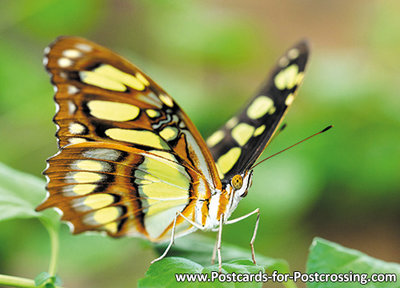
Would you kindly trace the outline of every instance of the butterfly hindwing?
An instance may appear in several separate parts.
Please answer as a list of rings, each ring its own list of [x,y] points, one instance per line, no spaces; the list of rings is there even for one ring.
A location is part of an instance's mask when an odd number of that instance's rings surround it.
[[[88,142],[67,146],[58,154],[49,159],[49,167],[45,172],[50,181],[47,187],[51,194],[50,198],[38,207],[40,210],[50,207],[56,207],[63,211],[62,219],[71,222],[74,228],[74,233],[78,233],[88,230],[106,231],[110,236],[135,235],[144,236],[153,241],[165,237],[178,210],[191,220],[194,216],[190,204],[193,191],[190,186],[192,181],[198,177],[195,172],[188,169],[180,164],[178,157],[166,152],[154,151],[150,152],[120,144],[97,142]],[[190,228],[183,225],[178,228],[179,233]],[[184,221],[179,219],[178,224]]]
[[[222,181],[229,181],[234,175],[243,173],[252,166],[268,144],[275,132],[279,124],[282,120],[288,108],[292,103],[296,95],[296,92],[303,79],[309,53],[308,44],[304,41],[299,43],[287,51],[279,60],[276,66],[272,71],[266,83],[258,93],[251,100],[239,114],[233,117],[222,127],[214,133],[207,139],[207,143],[216,163]]]

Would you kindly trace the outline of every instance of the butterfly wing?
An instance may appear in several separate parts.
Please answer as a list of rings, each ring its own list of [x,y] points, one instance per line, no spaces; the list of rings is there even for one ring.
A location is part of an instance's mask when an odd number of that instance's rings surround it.
[[[309,49],[306,42],[302,41],[287,51],[279,60],[276,66],[272,71],[266,83],[258,93],[251,100],[239,114],[233,117],[224,125],[207,139],[207,143],[216,163],[222,181],[229,181],[235,174],[241,174],[253,165],[268,144],[286,113],[288,108],[292,103],[296,95],[296,92],[303,79],[309,53]]]
[[[190,120],[169,95],[150,78],[128,61],[111,51],[99,45],[82,38],[70,37],[59,37],[46,51],[45,60],[46,68],[50,74],[56,91],[55,100],[59,108],[55,116],[54,120],[58,127],[57,136],[60,148],[66,145],[90,141],[99,141],[112,142],[147,149],[154,149],[171,150],[181,155],[184,160],[209,178],[216,178],[215,168],[212,157],[199,132]],[[183,151],[183,145],[188,151]],[[185,138],[185,145],[181,144]]]
[[[46,49],[44,61],[55,89],[55,101],[58,107],[54,120],[58,127],[57,136],[61,151],[55,156],[49,159],[49,167],[45,172],[49,179],[48,189],[50,196],[36,209],[40,210],[51,207],[57,207],[63,211],[63,219],[72,222],[76,233],[88,230],[105,230],[112,236],[119,236],[136,233],[155,241],[165,238],[177,211],[184,213],[198,197],[209,197],[212,189],[221,187],[213,159],[204,141],[191,121],[168,94],[143,72],[123,58],[102,46],[81,38],[71,37],[61,37]],[[110,214],[115,217],[98,217],[99,222],[94,221],[96,213]],[[178,219],[178,230],[186,230],[191,227],[183,228],[182,219]],[[171,178],[164,179],[161,171]],[[93,201],[98,204],[84,205]],[[118,154],[126,157],[112,157]],[[95,153],[96,157],[87,157]]]
[[[125,145],[103,142],[87,142],[65,146],[58,155],[48,159],[49,167],[45,172],[50,180],[46,189],[50,192],[50,197],[40,206],[39,210],[54,207],[59,208],[63,213],[63,220],[68,221],[73,225],[75,234],[89,230],[105,231],[111,236],[117,237],[126,235],[135,236],[143,236],[153,241],[164,239],[172,227],[172,223],[177,211],[181,212],[190,219],[194,219],[193,208],[195,196],[190,186],[194,179],[198,178],[196,173],[181,164],[179,157],[163,151],[156,151],[150,152]],[[181,217],[177,222],[177,233],[186,232],[191,228]]]

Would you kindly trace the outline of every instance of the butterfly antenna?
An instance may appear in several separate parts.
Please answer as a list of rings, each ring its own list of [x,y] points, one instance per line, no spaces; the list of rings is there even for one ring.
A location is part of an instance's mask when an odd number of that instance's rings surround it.
[[[333,125],[329,125],[329,126],[318,132],[296,143],[274,154],[262,160],[251,167],[250,169],[253,169],[260,164],[265,161],[285,151],[290,149],[291,148],[314,137],[327,131],[333,127]],[[282,126],[283,128],[280,129],[281,132],[283,130],[284,126]]]

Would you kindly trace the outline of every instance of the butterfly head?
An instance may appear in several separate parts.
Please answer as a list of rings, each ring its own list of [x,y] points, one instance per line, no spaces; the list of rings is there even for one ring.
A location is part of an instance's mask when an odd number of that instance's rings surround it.
[[[230,185],[231,185],[233,191],[235,196],[237,197],[244,198],[247,194],[252,182],[253,171],[251,170],[252,171],[248,171],[243,174],[237,174],[232,177]]]
[[[232,177],[229,183],[226,184],[225,189],[229,195],[229,204],[227,214],[227,218],[229,218],[231,214],[236,208],[238,204],[247,194],[252,182],[253,171],[249,170],[241,174],[237,174]]]

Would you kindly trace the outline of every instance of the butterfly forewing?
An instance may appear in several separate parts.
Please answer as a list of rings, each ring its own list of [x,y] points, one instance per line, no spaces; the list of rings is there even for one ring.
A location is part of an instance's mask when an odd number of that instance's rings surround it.
[[[214,161],[204,141],[190,120],[169,95],[145,74],[132,64],[113,52],[99,45],[81,38],[69,37],[61,37],[45,50],[45,65],[51,76],[56,93],[55,98],[58,108],[54,120],[58,127],[57,135],[61,152],[49,159],[49,166],[45,173],[49,179],[48,190],[50,195],[48,199],[38,207],[39,210],[51,207],[56,207],[62,210],[64,219],[72,223],[76,233],[91,230],[107,231],[110,236],[134,235],[138,234],[154,241],[165,239],[171,227],[176,213],[181,212],[190,218],[195,217],[187,211],[192,211],[198,197],[207,198],[213,189],[221,187]],[[177,231],[184,232],[191,228],[180,216],[177,221]]]
[[[90,141],[114,142],[145,149],[156,149],[177,152],[183,160],[209,178],[215,177],[215,167],[210,154],[201,136],[190,120],[169,95],[150,78],[128,61],[111,51],[97,44],[81,38],[67,37],[61,37],[51,45],[45,59],[46,69],[50,72],[56,91],[55,100],[60,108],[53,119],[59,127],[57,134],[60,148],[66,145]]]
[[[271,139],[288,108],[292,103],[296,95],[296,92],[303,79],[309,53],[308,44],[304,41],[299,43],[287,51],[279,60],[276,66],[272,71],[266,83],[256,95],[251,100],[239,114],[233,117],[222,127],[214,133],[206,140],[217,166],[220,176],[223,181],[229,181],[234,175],[243,173],[250,168],[261,154]]]

